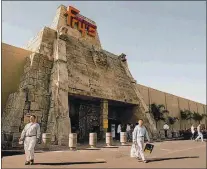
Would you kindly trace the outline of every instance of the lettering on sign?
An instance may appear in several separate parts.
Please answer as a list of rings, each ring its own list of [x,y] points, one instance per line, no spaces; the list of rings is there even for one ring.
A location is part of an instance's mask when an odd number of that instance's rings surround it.
[[[93,37],[97,36],[96,35],[96,31],[97,27],[95,24],[95,22],[81,15],[79,10],[71,6],[70,5],[67,9],[66,16],[67,14],[67,25],[71,26],[73,29],[75,25],[77,25],[77,29],[82,33],[82,36],[85,36],[87,34]]]
[[[108,119],[104,119],[103,122],[103,128],[107,129],[108,127]]]

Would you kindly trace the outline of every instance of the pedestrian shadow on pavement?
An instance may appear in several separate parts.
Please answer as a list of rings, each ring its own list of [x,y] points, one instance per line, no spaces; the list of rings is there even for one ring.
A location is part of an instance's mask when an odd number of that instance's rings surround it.
[[[36,163],[33,165],[48,165],[55,166],[58,165],[56,166],[61,165],[69,165],[84,164],[93,164],[102,163],[106,163],[106,161],[98,161],[94,162],[66,162],[52,163]]]
[[[182,157],[178,157],[164,158],[152,158],[147,161],[151,162],[161,161],[170,160],[182,159],[191,158],[199,158],[199,156],[186,156]]]

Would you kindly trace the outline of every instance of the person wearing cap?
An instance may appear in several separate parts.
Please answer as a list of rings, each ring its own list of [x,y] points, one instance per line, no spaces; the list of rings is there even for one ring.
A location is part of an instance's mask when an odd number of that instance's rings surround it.
[[[141,155],[141,158],[144,163],[145,163],[149,162],[145,159],[144,152],[144,139],[146,137],[149,143],[150,141],[150,139],[148,133],[146,129],[143,125],[143,121],[141,118],[139,121],[139,125],[138,125],[134,128],[133,135],[133,143],[137,145],[137,154],[138,152],[137,156],[139,160]]]
[[[21,138],[20,136],[19,142],[24,142],[24,147],[26,158],[25,166],[26,165],[33,165],[34,163],[34,150],[36,143],[40,141],[40,126],[37,122],[36,124],[36,117],[35,115],[31,115],[30,118],[30,123],[27,124],[24,128],[21,134]]]

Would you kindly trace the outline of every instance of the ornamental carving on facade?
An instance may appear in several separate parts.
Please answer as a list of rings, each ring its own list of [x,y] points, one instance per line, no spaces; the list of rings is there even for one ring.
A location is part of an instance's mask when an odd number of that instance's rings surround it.
[[[107,66],[107,55],[104,53],[100,51],[94,51],[92,52],[93,54],[93,59],[96,65],[102,66],[106,67],[104,66]]]
[[[122,53],[121,56],[120,54],[118,58],[123,62],[124,62],[128,59],[126,59],[126,54]]]
[[[61,27],[58,31],[59,38],[63,40],[67,40],[68,36],[67,37],[68,28],[63,26],[64,27]]]

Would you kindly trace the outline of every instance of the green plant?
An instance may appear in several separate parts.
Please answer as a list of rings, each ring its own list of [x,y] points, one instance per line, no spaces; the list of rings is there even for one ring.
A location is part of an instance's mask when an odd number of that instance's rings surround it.
[[[200,114],[196,112],[194,112],[192,116],[193,120],[200,122],[198,123],[201,124],[199,123],[204,119],[202,118],[207,117],[207,115],[205,114]]]
[[[153,116],[153,117],[156,122],[156,126],[157,128],[157,123],[160,121],[165,121],[164,115],[165,113],[169,113],[169,111],[165,109],[165,106],[161,104],[156,104],[154,103],[150,105],[150,112]]]
[[[187,111],[180,110],[181,118],[183,120],[187,120],[188,116],[186,112]]]
[[[187,120],[189,120],[193,119],[193,113],[189,110],[185,110],[185,111],[187,115]]]
[[[180,110],[180,116],[182,121],[185,122],[187,120],[187,116],[188,117],[186,112],[182,110]],[[180,128],[183,128],[181,126],[181,122],[180,124]],[[186,124],[184,124],[185,129],[186,128]]]
[[[181,120],[183,120],[185,122],[188,120],[194,119],[193,118],[193,113],[191,111],[187,110],[180,110]],[[185,130],[186,128],[186,122],[185,124],[184,122]]]
[[[173,130],[173,126],[175,122],[179,120],[177,117],[174,117],[168,116],[168,121],[169,123],[172,127]]]

